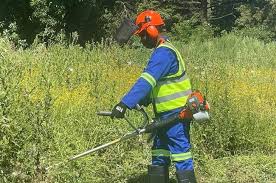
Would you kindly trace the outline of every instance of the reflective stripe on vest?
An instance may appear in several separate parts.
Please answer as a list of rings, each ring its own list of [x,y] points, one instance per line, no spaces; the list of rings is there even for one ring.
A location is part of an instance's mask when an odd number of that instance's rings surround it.
[[[185,72],[185,64],[179,52],[171,43],[167,42],[166,42],[162,44],[157,47],[166,47],[172,50],[173,50],[176,55],[178,62],[178,72],[175,74],[161,78],[159,81],[157,81],[152,93],[153,102],[155,107],[155,112],[158,113],[164,112],[178,108],[183,107],[186,103],[188,96],[192,93],[191,88],[190,80]]]
[[[156,150],[152,150],[152,156],[155,157],[168,157],[172,160],[170,161],[177,162],[184,161],[188,159],[192,158],[192,156],[191,152],[180,153],[178,154],[173,154],[169,151],[164,149],[154,149]]]

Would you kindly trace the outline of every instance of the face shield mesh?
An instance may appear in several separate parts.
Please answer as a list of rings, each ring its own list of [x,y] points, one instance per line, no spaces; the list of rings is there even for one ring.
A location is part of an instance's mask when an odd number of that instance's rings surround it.
[[[124,19],[117,30],[116,31],[114,38],[117,42],[121,44],[126,43],[127,43],[130,38],[139,28],[133,21],[128,18],[124,18]]]

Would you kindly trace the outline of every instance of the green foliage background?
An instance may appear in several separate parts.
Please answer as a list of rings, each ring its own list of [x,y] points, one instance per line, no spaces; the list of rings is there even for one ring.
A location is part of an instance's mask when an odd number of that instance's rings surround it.
[[[75,45],[52,44],[47,47],[43,44],[38,44],[24,50],[20,49],[15,50],[12,45],[7,39],[0,38],[0,141],[0,182],[102,182],[144,182],[143,178],[150,160],[150,144],[146,144],[146,137],[139,137],[98,152],[84,158],[55,167],[54,164],[61,162],[74,155],[93,147],[119,137],[130,129],[124,121],[95,116],[98,110],[109,110],[131,86],[139,76],[150,54],[149,50],[138,48],[120,47],[115,44],[98,43],[87,44],[85,48]],[[275,121],[276,107],[275,89],[276,75],[276,43],[265,43],[256,39],[237,36],[232,33],[224,35],[220,38],[210,38],[204,41],[195,39],[184,45],[182,42],[174,42],[185,58],[190,78],[195,89],[200,89],[207,97],[211,106],[211,121],[201,124],[193,123],[191,133],[196,170],[199,182],[276,182],[276,151]],[[138,116],[132,110],[129,114],[137,125],[140,121]],[[171,173],[172,177],[171,182],[175,182],[172,169]],[[45,170],[48,166],[53,166],[50,170]]]
[[[121,0],[27,0],[23,1],[19,0],[2,0],[0,6],[0,31],[6,37],[20,47],[26,47],[34,42],[42,42],[49,43],[65,41],[69,43],[74,42],[78,42],[83,46],[88,42],[99,41],[112,38],[116,28],[125,15],[134,19],[138,13],[146,9],[152,9],[160,12],[165,21],[167,31],[173,34],[177,33],[182,30],[188,30],[186,34],[191,35],[193,31],[198,32],[198,26],[211,28],[213,33],[212,36],[219,36],[226,32],[242,30],[241,35],[255,37],[268,41],[275,40],[276,36],[276,23],[275,19],[276,11],[276,4],[274,0],[237,0],[233,1],[225,0],[190,0],[186,1],[176,0],[141,0],[137,1]],[[190,40],[184,34],[183,41]],[[257,36],[263,34],[268,36]]]

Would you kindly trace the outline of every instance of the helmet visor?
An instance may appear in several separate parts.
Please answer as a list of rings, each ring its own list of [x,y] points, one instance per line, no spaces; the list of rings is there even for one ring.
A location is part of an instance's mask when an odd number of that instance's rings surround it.
[[[128,18],[124,18],[124,19],[117,30],[116,31],[114,38],[117,42],[121,44],[126,43],[127,43],[130,38],[139,28],[132,20]]]

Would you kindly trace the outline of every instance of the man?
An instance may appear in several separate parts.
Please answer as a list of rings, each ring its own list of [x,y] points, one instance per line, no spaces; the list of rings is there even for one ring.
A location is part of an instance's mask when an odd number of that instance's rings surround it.
[[[127,109],[133,109],[138,104],[147,105],[152,102],[156,118],[165,119],[174,114],[178,113],[185,104],[190,93],[192,93],[191,89],[191,85],[187,75],[184,62],[178,50],[171,44],[167,38],[160,34],[164,22],[159,13],[150,10],[146,10],[138,15],[135,23],[137,27],[135,34],[140,36],[142,44],[148,48],[155,48],[147,65],[140,77],[131,89],[112,110],[112,117],[119,118],[123,118]],[[190,150],[190,141],[189,136],[190,118],[160,130],[156,133],[152,149],[152,164],[148,168],[148,179],[149,183],[169,183],[169,176],[168,167],[171,161],[175,163],[177,178],[179,183],[196,183],[192,157]]]

